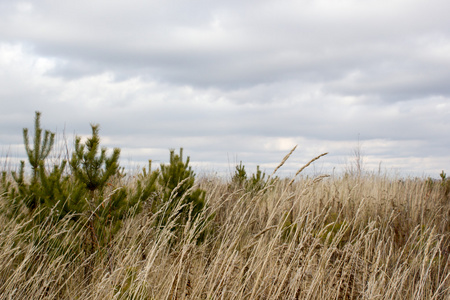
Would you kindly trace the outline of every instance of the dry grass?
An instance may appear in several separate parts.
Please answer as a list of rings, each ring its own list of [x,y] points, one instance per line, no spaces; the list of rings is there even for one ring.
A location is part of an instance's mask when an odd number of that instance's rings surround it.
[[[197,221],[187,224],[180,239],[174,244],[170,226],[157,230],[153,224],[156,217],[145,210],[127,222],[108,248],[89,256],[82,251],[83,226],[73,226],[68,218],[57,222],[49,221],[39,227],[31,227],[23,222],[9,221],[0,215],[0,299],[7,299],[450,299],[450,200],[444,196],[438,185],[431,187],[423,180],[408,179],[396,180],[378,176],[343,176],[338,178],[300,179],[291,184],[289,179],[277,181],[257,193],[240,190],[217,178],[199,181],[199,185],[207,191],[207,209]],[[204,227],[209,233],[204,243],[197,243],[196,238]]]

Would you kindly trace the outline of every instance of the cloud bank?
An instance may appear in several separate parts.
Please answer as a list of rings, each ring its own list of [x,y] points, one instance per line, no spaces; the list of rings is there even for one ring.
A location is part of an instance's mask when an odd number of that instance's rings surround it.
[[[435,176],[450,165],[448,130],[450,123],[450,21],[447,16],[450,6],[449,1],[325,1],[196,1],[78,1],[74,3],[44,1],[0,1],[0,102],[2,106],[0,142],[3,147],[20,148],[22,127],[32,127],[35,109],[43,112],[43,125],[49,129],[84,135],[89,134],[89,123],[100,123],[104,143],[111,147],[121,147],[123,161],[143,163],[148,159],[167,162],[169,148],[184,147],[195,165],[206,170],[226,172],[241,160],[253,168],[258,164],[270,172],[296,143],[300,146],[283,170],[290,175],[311,158],[323,152],[331,152],[316,167],[319,171],[345,168],[359,137],[363,148],[367,167],[373,170],[381,165],[388,170],[398,170],[403,174],[429,174]]]

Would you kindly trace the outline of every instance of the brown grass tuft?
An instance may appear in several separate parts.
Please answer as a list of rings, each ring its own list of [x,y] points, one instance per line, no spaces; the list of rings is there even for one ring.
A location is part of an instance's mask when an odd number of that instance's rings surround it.
[[[79,246],[82,242],[82,226],[74,226],[68,218],[58,221],[50,220],[42,226],[29,228],[24,222],[9,221],[0,214],[0,299],[450,299],[450,202],[443,198],[440,186],[431,186],[421,179],[392,179],[376,175],[360,177],[348,174],[340,177],[321,177],[317,179],[279,180],[263,192],[255,193],[230,189],[229,183],[217,178],[202,181],[199,186],[206,191],[207,208],[198,219],[188,223],[174,244],[170,227],[159,229],[154,226],[156,216],[147,210],[127,221],[108,247],[89,256]],[[203,242],[197,242],[196,238],[204,228],[208,234]],[[5,195],[1,195],[0,202],[3,206]],[[308,162],[305,167],[324,154]]]

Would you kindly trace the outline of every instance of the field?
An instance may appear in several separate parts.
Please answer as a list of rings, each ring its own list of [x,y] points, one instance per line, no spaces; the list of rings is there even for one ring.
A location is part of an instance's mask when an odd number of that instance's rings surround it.
[[[109,152],[100,146],[99,125],[92,125],[92,136],[83,141],[76,136],[73,152],[47,159],[54,144],[55,134],[40,128],[40,113],[36,112],[34,138],[31,144],[26,128],[23,132],[29,167],[22,161],[18,169],[2,167],[0,185],[0,299],[327,299],[450,299],[450,181],[442,171],[441,181],[417,178],[393,178],[385,175],[362,172],[360,152],[356,151],[356,171],[351,170],[341,175],[302,176],[302,171],[327,153],[318,156],[299,169],[294,178],[278,178],[276,172],[289,158],[295,148],[286,156],[269,177],[258,168],[254,174],[248,174],[243,163],[238,164],[231,179],[208,176],[198,178],[189,165],[189,157],[183,159],[183,149],[170,151],[170,163],[153,170],[150,160],[147,168],[128,174],[119,165],[120,148]]]
[[[357,175],[349,173],[341,176],[329,177],[269,180],[259,188],[250,188],[219,178],[196,178],[195,188],[205,190],[205,207],[194,219],[189,218],[175,230],[178,208],[173,210],[165,226],[155,226],[157,218],[168,208],[163,205],[158,212],[149,208],[158,190],[143,202],[142,209],[134,214],[130,209],[120,229],[101,247],[88,251],[86,247],[86,221],[68,214],[60,218],[53,218],[51,213],[37,224],[32,216],[28,218],[0,215],[0,299],[450,299],[450,203],[448,193],[440,182],[422,179],[402,179],[379,175]],[[132,176],[116,177],[110,189],[120,186],[135,187],[137,181]],[[3,212],[10,201],[4,191],[0,197]]]

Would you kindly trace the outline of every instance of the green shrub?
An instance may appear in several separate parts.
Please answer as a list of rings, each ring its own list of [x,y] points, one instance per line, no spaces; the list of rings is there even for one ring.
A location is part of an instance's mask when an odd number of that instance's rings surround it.
[[[245,185],[247,181],[247,174],[245,168],[245,167],[242,163],[242,161],[240,161],[240,164],[235,166],[235,172],[232,178],[232,183],[238,186],[239,188],[243,188]]]
[[[239,188],[243,188],[247,191],[252,192],[257,192],[264,188],[267,184],[266,174],[260,170],[259,164],[257,166],[256,173],[252,174],[249,179],[244,166],[241,161],[239,165],[236,165],[234,174],[231,181],[233,186]]]
[[[31,183],[26,183],[24,175],[25,162],[21,161],[18,174],[12,171],[12,175],[18,186],[18,192],[24,203],[31,213],[42,203],[41,192],[39,181],[39,174],[45,160],[53,147],[55,134],[45,129],[44,137],[42,139],[42,129],[40,126],[40,119],[41,113],[36,111],[35,116],[35,130],[33,142],[34,148],[31,148],[28,133],[28,128],[23,128],[23,136],[26,153],[32,169],[32,176]]]
[[[68,175],[63,173],[66,168],[67,161],[63,160],[60,166],[54,165],[52,170],[50,173],[46,172],[42,161],[39,169],[40,185],[39,184],[40,192],[39,196],[46,210],[56,210],[56,215],[60,220],[68,214],[78,213],[79,214],[83,212],[85,207],[85,200],[86,194],[83,186]],[[73,215],[72,219],[78,219],[77,215]]]
[[[28,129],[26,128],[23,129],[23,133],[24,143],[29,162],[32,168],[33,173],[32,182],[36,182],[38,179],[39,169],[41,164],[47,157],[52,149],[54,143],[55,133],[45,130],[44,136],[42,141],[42,130],[40,127],[40,112],[35,112],[35,133],[33,143],[35,148],[31,149],[28,136]]]
[[[138,204],[140,198],[135,195],[134,197],[128,197],[128,189],[119,187],[107,193],[106,187],[109,180],[113,177],[118,174],[120,169],[119,165],[120,149],[114,147],[113,152],[109,157],[105,147],[100,148],[99,125],[91,125],[92,131],[92,136],[82,145],[80,137],[76,137],[75,144],[75,150],[70,161],[70,166],[75,182],[83,187],[88,198],[87,201],[69,202],[70,210],[83,213],[87,220],[87,224],[90,234],[90,241],[92,248],[101,248],[109,243],[112,237],[120,228],[123,220],[127,215],[130,208]]]
[[[136,185],[132,186],[129,191],[130,203],[133,205],[139,203],[143,203],[149,200],[153,200],[157,193],[157,186],[156,184],[160,174],[159,170],[152,171],[151,160],[149,160],[149,167],[148,172],[144,167],[141,174],[137,175],[136,180]],[[138,209],[141,210],[143,206],[139,206]],[[152,201],[152,205],[154,206],[154,201]]]
[[[162,227],[168,225],[171,221],[175,221],[173,230],[179,229],[181,225],[185,225],[188,220],[195,221],[197,217],[203,209],[205,205],[205,192],[198,188],[194,189],[195,178],[195,174],[189,165],[190,158],[188,156],[185,163],[183,160],[183,149],[181,148],[179,154],[175,154],[174,150],[170,150],[170,163],[167,165],[161,163],[161,173],[158,181],[162,191],[160,198],[153,207],[153,211],[161,213],[157,219],[158,226]]]
[[[93,135],[82,144],[80,136],[75,138],[75,149],[69,162],[64,160],[49,171],[45,169],[44,161],[51,151],[54,141],[54,133],[45,130],[44,137],[40,125],[40,113],[36,111],[35,125],[34,148],[30,147],[27,128],[23,130],[25,148],[32,171],[31,182],[26,181],[25,170],[25,162],[21,161],[18,172],[12,172],[12,176],[15,182],[15,187],[8,181],[6,172],[3,172],[1,182],[2,193],[6,194],[7,204],[3,210],[9,218],[14,218],[18,221],[31,216],[33,220],[30,226],[46,221],[51,213],[51,218],[62,219],[69,214],[72,221],[80,220],[79,224],[86,224],[88,234],[90,238],[86,245],[92,250],[99,249],[108,244],[114,234],[121,228],[122,222],[129,214],[131,207],[136,214],[141,208],[141,203],[149,198],[156,190],[156,180],[159,172],[151,172],[139,178],[135,189],[120,187],[116,187],[109,183],[113,178],[121,176],[119,163],[120,149],[114,148],[111,155],[107,155],[107,149],[100,146],[99,125],[91,125]]]
[[[0,212],[6,215],[10,219],[18,215],[23,203],[22,202],[22,198],[18,194],[16,189],[12,181],[8,177],[7,171],[2,171],[1,179],[0,184],[0,195],[6,200],[2,207],[1,206]]]
[[[205,192],[198,188],[194,188],[195,174],[189,165],[189,157],[183,162],[183,148],[178,155],[171,149],[170,154],[170,164],[161,164],[161,170],[151,171],[151,160],[148,171],[144,168],[142,173],[137,176],[134,184],[124,187],[119,184],[124,174],[119,165],[120,149],[115,147],[109,155],[107,149],[100,146],[99,125],[91,125],[92,135],[83,144],[80,137],[75,137],[74,150],[69,161],[64,160],[47,171],[44,163],[53,146],[55,134],[46,130],[44,135],[40,125],[40,113],[36,112],[35,125],[34,148],[30,147],[27,128],[23,130],[25,147],[32,172],[31,181],[26,180],[25,169],[25,162],[21,161],[18,172],[12,172],[13,183],[7,177],[7,173],[3,171],[0,186],[0,190],[7,200],[7,205],[1,210],[17,221],[32,217],[30,226],[39,225],[51,219],[61,220],[67,217],[76,224],[84,226],[86,235],[83,249],[89,249],[87,253],[93,253],[96,249],[100,250],[107,246],[121,227],[124,219],[141,211],[144,203],[148,203],[152,213],[157,214],[157,226],[173,225],[172,230],[178,230],[189,222],[193,223],[205,206]]]
[[[450,192],[450,179],[446,177],[446,173],[442,170],[441,175],[440,173],[441,180],[441,184],[444,196],[445,197],[447,198],[449,196]]]
[[[267,182],[265,178],[266,174],[260,170],[259,165],[257,167],[256,173],[252,174],[252,176],[248,183],[249,186],[251,190],[256,191],[258,191],[264,188]]]

